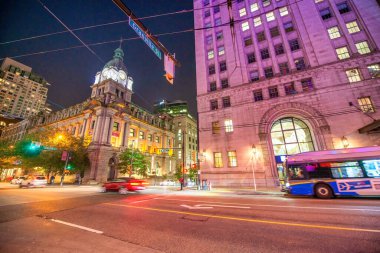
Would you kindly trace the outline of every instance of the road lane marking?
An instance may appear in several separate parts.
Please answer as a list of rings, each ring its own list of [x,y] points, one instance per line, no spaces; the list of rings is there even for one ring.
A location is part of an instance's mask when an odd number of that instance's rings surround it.
[[[236,205],[250,206],[261,207],[268,207],[289,208],[310,209],[332,210],[338,210],[359,211],[367,211],[380,212],[380,209],[369,209],[357,208],[353,208],[323,207],[319,207],[301,206],[297,206],[277,205],[255,204],[232,203],[224,202],[213,202],[207,201],[191,200],[175,199],[171,199],[161,198],[159,199],[173,201],[191,202],[206,203],[206,205],[208,205],[207,203],[219,204]]]
[[[199,205],[192,206],[186,205],[181,205],[179,206],[184,207],[190,209],[211,209],[214,207],[208,207],[210,206],[203,207]]]
[[[185,207],[189,209],[210,209],[214,207],[219,207],[230,208],[245,209],[249,209],[252,207],[246,206],[229,206],[223,205],[207,204],[200,204],[192,206],[186,205],[181,205],[179,206]]]
[[[369,232],[380,233],[380,230],[372,229],[363,229],[359,228],[341,227],[334,226],[316,225],[310,224],[294,223],[274,221],[245,218],[242,218],[230,216],[226,216],[206,214],[197,213],[180,211],[162,209],[137,206],[106,203],[103,204],[106,205],[121,206],[123,207],[139,209],[154,211],[170,213],[189,215],[196,216],[214,218],[218,219],[233,220],[249,222],[254,223],[259,223],[268,224],[281,225],[297,227],[314,228],[318,229],[337,230],[351,231],[360,232]]]
[[[50,219],[51,221],[59,223],[70,226],[85,230],[91,232],[99,234],[103,234],[103,232],[98,230],[93,229],[86,227],[71,223],[62,221],[61,220],[51,219]]]

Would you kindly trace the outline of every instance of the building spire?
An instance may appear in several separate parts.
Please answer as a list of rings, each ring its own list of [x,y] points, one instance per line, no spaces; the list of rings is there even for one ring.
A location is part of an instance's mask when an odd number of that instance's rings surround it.
[[[123,40],[122,36],[121,35],[120,41],[119,48],[121,48]]]

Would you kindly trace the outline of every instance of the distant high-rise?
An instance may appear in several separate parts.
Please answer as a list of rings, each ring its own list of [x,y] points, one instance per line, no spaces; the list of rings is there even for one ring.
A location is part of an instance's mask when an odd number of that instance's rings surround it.
[[[197,81],[197,97],[200,148],[205,158],[201,165],[201,175],[217,185],[234,186],[252,186],[255,176],[260,187],[278,185],[283,171],[282,161],[289,155],[307,151],[376,145],[380,145],[380,78],[380,28],[380,10],[378,2],[374,0],[238,0],[234,1],[214,0],[194,0],[195,46]]]
[[[48,87],[49,85],[45,79],[38,75],[32,72],[32,68],[9,58],[6,58],[3,62],[0,69],[0,114],[9,116],[26,118],[26,117],[34,115],[41,111],[45,111],[45,105],[47,97]]]

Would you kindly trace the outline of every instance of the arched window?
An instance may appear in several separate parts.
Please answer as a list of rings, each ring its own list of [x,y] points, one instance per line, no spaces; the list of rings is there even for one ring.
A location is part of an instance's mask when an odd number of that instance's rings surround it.
[[[296,118],[287,117],[278,120],[272,125],[271,132],[271,136],[274,152],[276,156],[281,155],[287,155],[296,154],[302,152],[314,151],[314,147],[310,131],[307,125],[302,121]]]

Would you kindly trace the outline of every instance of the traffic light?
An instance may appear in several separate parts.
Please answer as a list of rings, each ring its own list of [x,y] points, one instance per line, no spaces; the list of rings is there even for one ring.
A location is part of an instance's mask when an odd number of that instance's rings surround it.
[[[195,163],[191,165],[192,170],[193,169],[197,169],[197,163],[196,165]]]
[[[73,168],[72,164],[68,164],[66,168],[67,170],[71,170]]]

